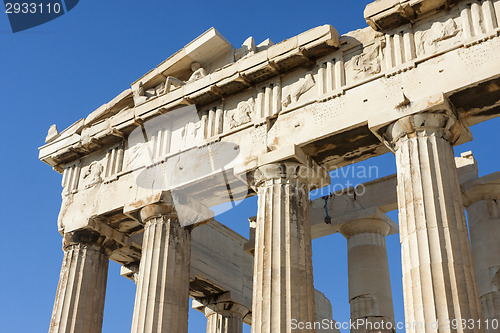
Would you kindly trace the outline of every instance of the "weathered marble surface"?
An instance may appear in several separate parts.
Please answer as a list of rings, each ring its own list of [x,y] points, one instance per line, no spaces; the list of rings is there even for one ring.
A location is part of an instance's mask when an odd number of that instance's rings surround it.
[[[258,194],[263,197],[271,193],[252,186],[257,171],[267,166],[288,163],[315,167],[321,173],[391,151],[398,157],[398,201],[393,190],[374,191],[396,183],[396,179],[389,177],[369,184],[372,195],[353,199],[344,194],[341,199],[351,208],[338,211],[335,203],[331,216],[341,220],[365,204],[387,212],[399,202],[407,319],[449,319],[458,312],[461,317],[479,318],[480,309],[476,293],[458,179],[450,147],[472,139],[468,126],[497,117],[500,109],[500,0],[468,1],[423,0],[411,1],[379,0],[366,7],[365,14],[369,27],[340,36],[331,25],[320,26],[276,44],[268,40],[257,45],[252,38],[247,38],[237,50],[213,28],[207,31],[139,79],[115,98],[61,132],[52,125],[39,154],[40,159],[62,174],[63,201],[58,221],[59,231],[64,235],[83,230],[97,232],[104,240],[107,256],[128,267],[136,282],[153,275],[133,272],[138,260],[149,245],[141,239],[145,231],[140,214],[144,207],[174,200],[181,229],[213,221],[210,207]],[[300,261],[301,269],[295,270],[305,281],[297,300],[307,311],[295,311],[283,297],[285,307],[300,318],[314,320],[310,250],[310,239],[342,230],[341,224],[326,226],[315,202],[309,215],[306,196],[301,197],[302,207],[291,207],[288,200],[294,198],[294,183],[274,185],[280,194],[267,201],[260,198],[260,228],[292,226],[299,234],[280,238],[299,242],[303,246],[294,252],[283,252],[274,239],[257,230],[257,262],[269,272],[277,272],[280,264],[263,260],[263,243],[281,258]],[[233,291],[232,297],[248,304],[252,291],[220,287],[228,282],[200,263],[197,275],[190,277],[192,295]],[[263,272],[256,268],[253,302],[257,297],[269,297],[282,284],[296,285],[296,276],[276,279],[271,285],[258,277]],[[259,328],[283,327],[282,312],[267,318],[268,301],[251,316]],[[495,210],[495,203],[482,205],[469,201],[469,209],[477,213],[476,226],[487,219],[484,210]],[[445,270],[437,252],[447,254],[446,259],[457,264],[444,275],[435,271]],[[291,210],[281,217],[262,214],[265,206]],[[494,288],[486,283],[484,266],[478,265],[481,288]],[[417,225],[436,237],[429,240],[411,228]],[[418,244],[418,260],[411,260],[410,244]],[[440,238],[444,227],[455,235],[447,242]],[[411,204],[414,197],[420,198],[422,205],[413,210]],[[242,239],[231,245],[236,252],[243,249]],[[147,323],[147,314],[137,306],[137,315]],[[489,269],[490,283],[495,286],[496,271]],[[431,277],[443,285],[441,289],[429,283]],[[422,188],[408,186],[416,180],[423,182]],[[435,190],[444,200],[436,202],[432,200]],[[437,296],[431,297],[417,288],[434,291]],[[475,190],[464,195],[465,200],[472,199]],[[425,247],[433,251],[427,262]],[[448,212],[441,220],[441,211]]]

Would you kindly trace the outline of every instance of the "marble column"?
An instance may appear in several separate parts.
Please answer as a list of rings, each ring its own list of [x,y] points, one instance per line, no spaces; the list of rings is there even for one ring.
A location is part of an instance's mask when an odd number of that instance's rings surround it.
[[[358,217],[343,224],[339,232],[347,238],[348,256],[349,300],[352,322],[362,323],[350,331],[353,333],[361,333],[376,332],[391,333],[395,332],[394,312],[387,252],[385,238],[394,228],[394,222],[376,208],[374,213]]]
[[[145,207],[141,210],[140,215],[144,228],[142,252],[137,281],[137,287],[131,333],[137,333],[187,333],[188,325],[189,299],[189,280],[191,233],[189,227],[181,227],[173,204],[154,204]]]
[[[500,331],[500,293],[499,289],[500,285],[500,184],[497,178],[496,183],[483,183],[482,179],[478,179],[477,181],[464,185],[469,188],[463,194],[467,212],[470,232],[472,256],[473,258],[483,318],[483,325],[486,332],[491,333]]]
[[[215,302],[217,303],[208,304],[204,309],[205,316],[207,317],[207,333],[243,333],[243,319],[245,315],[249,313],[249,310],[245,307],[239,304],[232,302]]]
[[[49,329],[49,333],[68,333],[72,332],[101,333],[102,327],[109,258],[102,244],[104,239],[97,232],[86,230],[80,230],[65,234],[63,243],[64,255],[56,297]]]
[[[309,215],[308,211],[309,203],[309,193],[311,186],[319,184],[319,179],[325,179],[321,168],[313,169],[297,163],[290,162],[264,165],[258,168],[250,177],[251,184],[258,194],[258,208],[255,245],[252,320],[252,333],[274,333],[289,332],[292,321],[305,323],[315,321],[315,315],[311,241]],[[313,330],[301,330],[301,332],[313,332]]]
[[[457,172],[452,147],[462,132],[463,126],[448,109],[441,112],[425,112],[404,117],[389,126],[385,135],[396,156],[398,185],[397,186],[403,277],[405,320],[415,325],[409,332],[435,332],[438,325],[438,332],[482,332],[477,325],[468,325],[462,330],[453,330],[450,326],[450,321],[477,321],[480,317],[480,309],[468,235]]]

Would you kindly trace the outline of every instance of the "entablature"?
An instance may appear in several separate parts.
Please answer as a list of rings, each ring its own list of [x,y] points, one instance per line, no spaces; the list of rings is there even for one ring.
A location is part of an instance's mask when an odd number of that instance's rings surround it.
[[[410,24],[382,33],[367,28],[351,32],[339,38],[332,26],[323,26],[257,52],[250,53],[233,63],[173,90],[124,109],[108,118],[94,114],[95,123],[82,119],[58,135],[53,127],[47,144],[40,149],[40,159],[63,173],[64,198],[60,221],[73,214],[75,219],[83,212],[89,216],[117,209],[125,203],[140,202],[164,190],[180,190],[207,207],[254,195],[245,182],[244,176],[262,164],[292,159],[298,161],[310,159],[328,171],[389,151],[379,139],[378,129],[410,114],[431,111],[442,104],[466,126],[498,116],[500,108],[500,29],[500,0],[487,0],[493,5],[478,7],[466,1]],[[124,100],[133,101],[132,92],[127,92],[106,107],[111,111]],[[241,88],[226,93],[222,86],[242,82]],[[197,98],[210,93],[218,98],[203,100]],[[298,60],[294,66],[286,67],[285,62]],[[257,51],[249,41],[248,48]]]
[[[370,156],[386,152],[366,127],[367,113],[358,110],[385,108],[402,108],[416,98],[423,98],[440,93],[445,94],[458,110],[463,112],[470,125],[496,116],[499,105],[495,87],[499,74],[494,67],[496,56],[495,43],[490,43],[499,35],[500,1],[486,0],[480,7],[476,2],[464,1],[412,23],[406,23],[380,33],[369,28],[353,31],[339,38],[332,26],[322,26],[261,50],[256,47],[242,58],[168,92],[150,96],[140,103],[134,103],[132,90],[127,90],[116,98],[59,134],[53,127],[48,142],[40,151],[40,159],[61,172],[64,165],[91,153],[120,142],[143,123],[158,116],[189,105],[195,106],[205,144],[218,140],[239,141],[234,135],[269,135],[260,153],[281,147],[280,132],[276,124],[285,120],[290,112],[296,120],[292,127],[302,131],[306,128],[297,116],[303,109],[315,119],[325,111],[332,117],[342,116],[341,123],[320,138],[312,136],[299,143],[314,159],[315,147],[309,147],[309,143],[319,140],[334,141],[340,139],[342,131],[353,132],[353,137],[359,137],[359,142],[355,143],[358,153],[335,151],[328,154],[341,157],[333,161],[324,158],[321,151],[318,161],[321,165],[339,163],[343,160],[358,161],[367,150]],[[166,62],[136,82],[143,82],[144,87],[169,73],[166,68],[173,67],[177,54]],[[474,77],[463,77],[463,70],[474,71]],[[210,30],[214,38],[225,45],[218,33]],[[471,68],[479,65],[474,59],[481,59],[483,68]]]

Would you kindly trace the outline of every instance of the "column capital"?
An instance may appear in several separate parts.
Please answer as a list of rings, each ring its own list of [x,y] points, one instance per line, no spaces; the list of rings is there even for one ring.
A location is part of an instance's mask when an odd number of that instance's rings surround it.
[[[233,316],[235,315],[241,319],[242,319],[251,312],[248,308],[240,304],[230,301],[223,301],[219,302],[215,302],[206,304],[204,308],[204,313],[206,317],[216,313],[226,316]]]
[[[287,161],[265,164],[257,168],[252,172],[249,173],[248,180],[249,185],[254,189],[258,187],[263,186],[270,181],[278,181],[285,183],[292,181],[298,181],[306,185],[310,188],[318,188],[329,184],[329,177],[327,172],[321,167],[317,165],[308,166],[297,162]]]
[[[85,246],[96,251],[104,253],[107,257],[111,257],[114,251],[119,248],[119,243],[115,239],[106,237],[104,234],[96,230],[90,229],[82,229],[68,232],[63,235],[63,251],[66,251],[70,248],[76,246]]]
[[[466,183],[462,185],[462,198],[464,206],[467,207],[479,201],[486,200],[500,200],[500,172],[497,172]]]
[[[349,214],[347,214],[335,219],[333,222],[334,225],[344,237],[348,238],[356,234],[363,233],[370,233],[379,234],[385,237],[385,236],[399,232],[398,231],[398,225],[377,207],[368,207],[370,208],[361,209]]]
[[[131,280],[135,283],[137,284],[138,277],[139,273],[140,261],[136,261],[129,264],[123,265],[121,267],[120,271],[120,275]]]
[[[230,299],[230,291],[213,297],[198,299],[194,299],[192,303],[192,308],[204,313],[207,319],[207,333],[239,333],[243,332],[243,322],[249,322],[249,315],[251,318],[251,310],[245,306]]]
[[[394,153],[399,147],[401,139],[406,137],[427,136],[438,133],[452,145],[460,144],[470,141],[472,138],[468,125],[460,121],[458,115],[453,106],[446,96],[442,92],[422,99],[410,100],[403,94],[405,101],[397,106],[375,114],[368,122],[369,129]]]
[[[386,144],[392,149],[396,151],[399,147],[399,142],[403,137],[424,136],[428,136],[434,133],[438,133],[453,146],[458,141],[464,130],[464,126],[452,112],[440,111],[442,112],[424,112],[406,116],[397,120],[388,126],[384,136],[386,140]]]
[[[157,203],[159,204],[151,204],[144,207],[140,210],[140,219],[143,224],[147,223],[150,219],[161,217],[173,217],[173,218],[177,217],[177,213],[173,204]]]
[[[166,218],[176,218],[183,227],[194,226],[194,225],[213,221],[214,217],[214,213],[211,209],[200,202],[194,200],[181,191],[176,191],[172,192],[164,191],[162,194],[153,198],[157,202],[151,202],[152,200],[146,203],[142,200],[135,202],[127,207],[127,213],[135,215],[144,225],[150,220],[161,217]]]
[[[65,233],[63,237],[63,249],[66,250],[69,246],[73,245],[84,244],[98,247],[102,246],[106,238],[96,231],[88,229],[81,229],[79,230],[73,231]]]

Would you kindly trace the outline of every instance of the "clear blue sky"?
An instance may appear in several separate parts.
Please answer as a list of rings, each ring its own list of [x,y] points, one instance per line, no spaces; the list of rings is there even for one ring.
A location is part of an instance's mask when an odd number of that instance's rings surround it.
[[[12,34],[5,12],[0,12],[0,107],[4,129],[0,132],[2,149],[0,205],[2,209],[3,236],[0,245],[0,289],[0,332],[17,333],[45,332],[48,328],[62,260],[61,237],[57,231],[56,221],[61,202],[61,176],[39,161],[37,148],[43,144],[49,126],[55,122],[60,130],[85,116],[129,87],[131,83],[213,25],[237,48],[249,35],[259,43],[269,37],[275,43],[320,25],[331,24],[341,33],[364,27],[363,10],[368,1],[322,1],[295,3],[291,1],[255,1],[237,2],[207,1],[175,1],[83,0],[69,13],[51,22],[24,32]],[[315,287],[326,294],[333,304],[334,319],[347,322],[349,316],[347,273],[346,242],[340,234],[313,240]],[[130,332],[135,285],[119,275],[119,265],[110,263],[103,333]],[[473,127],[474,141],[456,148],[456,153],[472,149],[479,163],[481,175],[498,171],[499,159],[498,150],[500,121],[496,120]],[[387,238],[396,317],[397,322],[403,320],[399,237],[394,235]],[[254,197],[218,219],[244,235],[248,235],[247,217],[256,214],[256,202]],[[380,177],[395,172],[394,156],[389,154],[363,162],[365,166],[378,165]],[[205,332],[205,317],[191,310],[189,333]],[[390,216],[397,221],[397,212],[390,212]],[[345,178],[334,182],[346,183]]]

